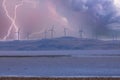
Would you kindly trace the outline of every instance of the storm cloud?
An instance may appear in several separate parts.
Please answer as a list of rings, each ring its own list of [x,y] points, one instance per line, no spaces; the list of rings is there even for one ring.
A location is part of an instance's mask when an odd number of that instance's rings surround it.
[[[96,36],[94,35],[105,37],[109,37],[114,33],[119,34],[119,19],[120,21],[119,16],[120,16],[116,6],[114,2],[114,0],[65,0],[67,1],[62,1],[62,3],[63,3],[65,7],[64,10],[67,6],[67,9],[63,11],[66,11],[66,15],[64,16],[67,16],[69,21],[69,22],[73,22],[73,25],[81,28],[86,32],[86,35],[91,36]],[[64,12],[63,14],[65,14]]]
[[[68,35],[79,37],[79,30],[81,29],[83,30],[85,34],[83,35],[86,37],[93,37],[95,36],[107,38],[109,37],[110,38],[114,35],[118,35],[119,37],[120,22],[120,18],[119,5],[115,4],[115,0],[30,0],[36,3],[36,8],[33,7],[35,6],[29,3],[24,3],[17,11],[17,18],[16,22],[19,27],[21,27],[21,38],[25,39],[26,37],[27,32],[30,32],[31,36],[32,39],[36,38],[40,38],[42,37],[41,34],[42,33],[46,30],[49,30],[54,24],[56,33],[55,36],[58,37],[63,36],[64,28],[67,28],[68,30]],[[1,16],[0,23],[0,33],[1,39],[5,36],[9,28],[11,21],[6,17],[5,12],[2,6],[0,6],[0,18]],[[11,16],[15,15],[13,14],[15,5],[21,0],[6,0],[9,2],[6,2],[7,6],[7,8]],[[7,38],[14,38],[15,34],[14,29],[13,29],[10,36]],[[0,4],[2,4],[2,1],[4,0],[0,0]],[[50,36],[49,33],[48,31],[48,36]]]

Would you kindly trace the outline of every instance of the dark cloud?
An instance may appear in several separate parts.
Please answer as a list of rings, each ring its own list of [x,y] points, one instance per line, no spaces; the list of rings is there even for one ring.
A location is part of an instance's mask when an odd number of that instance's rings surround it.
[[[32,0],[37,2],[37,9],[35,9],[31,7],[33,5],[29,4],[24,4],[24,6],[20,8],[20,11],[18,11],[18,17],[17,22],[19,26],[19,27],[23,27],[23,29],[24,33],[30,29],[32,33],[37,32],[35,33],[40,32],[50,28],[50,26],[55,25],[56,27],[56,32],[58,32],[58,34],[56,33],[57,36],[59,36],[63,34],[63,26],[68,28],[71,29],[70,35],[72,35],[77,36],[79,28],[84,30],[85,34],[87,37],[96,36],[96,35],[99,36],[109,37],[110,36],[114,33],[119,33],[119,30],[118,30],[120,23],[120,18],[119,11],[117,11],[117,9],[114,3],[114,0]],[[4,14],[4,11],[1,5],[0,8],[0,21],[1,25],[0,27],[1,33],[0,31],[1,38],[4,36],[8,29],[9,25],[8,25],[10,22]],[[12,10],[9,6],[9,3],[12,4],[12,3],[10,0],[7,5],[8,5],[8,8],[10,8],[9,12],[12,14],[13,14],[13,8]],[[15,5],[16,0],[13,0]],[[0,5],[2,2],[2,0],[0,0]],[[14,5],[12,5],[12,9],[14,6]],[[33,36],[35,36],[34,34]]]
[[[81,19],[77,19],[79,20],[78,23],[74,23],[74,24],[78,24],[78,26],[80,26],[79,22],[80,23],[82,24],[82,27],[87,25],[87,27],[84,27],[86,31],[87,28],[87,32],[88,34],[91,33],[91,35],[106,36],[112,35],[110,34],[115,31],[117,32],[116,30],[111,28],[112,27],[113,27],[117,26],[112,24],[117,23],[119,24],[120,19],[119,19],[120,17],[117,12],[116,9],[114,2],[114,0],[66,0],[66,4],[63,6],[67,6],[68,12],[71,10],[73,10],[67,15],[72,14],[72,11],[76,13],[78,13],[77,18],[79,17]],[[83,20],[82,23],[81,22],[81,20]],[[71,15],[74,16],[76,15]],[[71,17],[70,15],[69,17]]]

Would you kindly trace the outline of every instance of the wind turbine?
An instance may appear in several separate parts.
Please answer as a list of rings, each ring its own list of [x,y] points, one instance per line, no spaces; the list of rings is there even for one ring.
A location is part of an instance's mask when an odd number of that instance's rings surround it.
[[[67,34],[67,28],[64,28],[64,35],[66,38]]]
[[[17,33],[17,40],[20,40],[20,33],[21,29],[19,27],[17,32],[14,33]]]
[[[81,29],[79,29],[79,33],[81,40],[83,37],[83,33],[85,32]]]
[[[54,36],[55,29],[54,28],[54,24],[50,30],[49,30],[51,33],[51,38],[55,37]]]
[[[114,32],[113,35],[113,40],[117,40],[118,36],[117,37],[117,33]]]
[[[28,40],[30,39],[30,34],[32,33],[28,32],[26,34],[27,41]]]
[[[46,29],[43,34],[44,34],[44,37],[46,40],[47,36],[48,31]]]

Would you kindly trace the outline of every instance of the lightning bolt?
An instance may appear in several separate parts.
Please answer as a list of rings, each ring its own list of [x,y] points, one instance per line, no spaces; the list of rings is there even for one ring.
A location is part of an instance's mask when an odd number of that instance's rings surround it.
[[[8,30],[7,35],[2,39],[5,40],[10,36],[10,35],[13,28],[15,28],[15,32],[18,32],[19,28],[17,24],[16,25],[17,13],[17,9],[22,6],[25,1],[25,3],[29,3],[33,4],[34,7],[36,7],[36,3],[32,2],[34,1],[26,0],[21,0],[21,2],[17,5],[15,5],[14,11],[14,15],[15,16],[11,17],[8,10],[7,11],[6,1],[8,0],[3,0],[2,5],[3,8],[5,12],[5,14],[11,22],[11,24]],[[18,37],[18,36],[19,35],[15,36]]]
[[[15,28],[15,32],[18,32],[18,26],[16,24],[17,12],[17,8],[23,5],[23,1],[21,1],[21,3],[17,5],[15,5],[14,12],[14,17],[12,18],[9,13],[6,6],[6,0],[3,0],[3,1],[2,5],[5,11],[6,16],[10,19],[11,23],[11,24],[8,30],[7,35],[2,39],[5,40],[9,37],[9,36],[13,28]],[[16,38],[18,36],[17,34]]]

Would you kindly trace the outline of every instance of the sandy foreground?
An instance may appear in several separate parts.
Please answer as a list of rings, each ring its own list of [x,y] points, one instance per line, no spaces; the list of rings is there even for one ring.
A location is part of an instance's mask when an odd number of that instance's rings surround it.
[[[25,77],[24,78],[20,77],[1,77],[0,80],[120,80],[120,78],[33,78],[35,77],[31,78],[33,77],[29,78]]]

